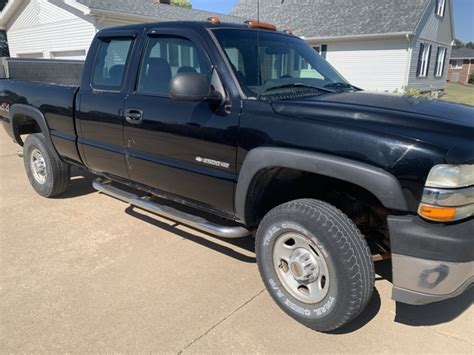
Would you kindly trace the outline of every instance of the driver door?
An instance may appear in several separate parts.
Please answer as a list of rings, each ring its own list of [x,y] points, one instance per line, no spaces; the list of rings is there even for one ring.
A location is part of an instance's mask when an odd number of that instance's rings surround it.
[[[128,172],[131,180],[182,198],[193,201],[210,208],[233,213],[233,196],[236,177],[236,159],[237,131],[240,108],[238,104],[232,105],[228,112],[222,107],[216,107],[205,102],[174,101],[169,96],[169,87],[172,77],[181,72],[194,72],[210,75],[213,66],[200,44],[200,39],[174,29],[173,31],[159,30],[148,33],[141,61],[137,69],[137,81],[125,103],[125,126],[124,131]]]

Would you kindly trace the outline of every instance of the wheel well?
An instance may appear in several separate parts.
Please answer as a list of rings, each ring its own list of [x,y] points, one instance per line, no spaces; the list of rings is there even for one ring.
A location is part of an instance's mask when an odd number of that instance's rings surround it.
[[[12,121],[13,129],[13,133],[15,137],[16,142],[22,146],[24,143],[20,135],[36,133],[41,133],[41,129],[39,125],[35,119],[30,116],[22,114],[18,114],[13,117]]]
[[[247,196],[245,214],[246,224],[255,227],[269,210],[283,203],[300,198],[314,198],[330,203],[348,215],[364,234],[375,231],[388,237],[386,217],[390,214],[390,210],[384,207],[378,198],[370,192],[359,186],[342,180],[299,170],[284,168],[269,168],[261,171],[252,179]]]

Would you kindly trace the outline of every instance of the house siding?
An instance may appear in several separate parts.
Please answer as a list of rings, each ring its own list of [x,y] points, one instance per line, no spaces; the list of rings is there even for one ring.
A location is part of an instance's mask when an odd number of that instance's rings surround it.
[[[451,53],[451,46],[447,45],[420,39],[416,39],[416,44],[412,51],[408,87],[416,89],[423,92],[434,90],[444,90],[446,85],[447,76],[449,60]],[[427,76],[422,78],[417,77],[418,60],[421,43],[432,44],[429,68]],[[444,66],[443,77],[435,77],[436,58],[437,50],[439,46],[447,48],[447,52]]]
[[[25,2],[17,12],[17,15],[11,19],[7,26],[7,33],[11,57],[20,57],[37,56],[41,53],[43,58],[50,58],[54,52],[68,52],[76,54],[72,59],[83,59],[96,32],[96,29],[93,23],[45,0],[31,0]],[[71,42],[71,33],[74,33],[74,40]],[[85,53],[79,55],[76,53]]]
[[[452,26],[451,21],[451,11],[450,0],[446,0],[446,5],[444,17],[440,17],[435,14],[436,0],[432,0],[428,6],[427,10],[424,15],[421,21],[424,21],[424,25],[421,29],[419,36],[420,38],[433,41],[439,43],[450,45],[453,40]]]
[[[326,59],[351,83],[366,90],[385,91],[392,91],[403,88],[405,85],[406,74],[408,61],[408,42],[404,39],[374,40],[352,41],[337,42],[327,43],[327,50]],[[319,44],[313,43],[308,43],[313,46]]]
[[[453,38],[451,18],[452,18],[450,0],[447,0],[444,17],[440,17],[435,14],[436,0],[432,0],[428,6],[418,28],[418,32],[411,42],[412,50],[408,83],[408,87],[417,89],[422,92],[434,90],[445,90],[448,71],[448,65],[451,54],[451,45]],[[422,78],[417,77],[417,71],[420,47],[421,43],[426,43],[432,45],[428,75]],[[444,65],[443,77],[435,77],[436,58],[438,47],[443,47],[447,48],[447,52]]]

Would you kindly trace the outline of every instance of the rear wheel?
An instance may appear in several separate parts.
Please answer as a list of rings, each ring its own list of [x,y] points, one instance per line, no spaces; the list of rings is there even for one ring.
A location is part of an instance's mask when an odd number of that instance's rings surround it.
[[[374,270],[371,254],[363,236],[349,218],[333,206],[319,200],[303,199],[283,204],[270,211],[264,218],[258,228],[256,242],[257,261],[262,278],[272,297],[285,312],[301,323],[315,330],[322,331],[334,330],[348,323],[364,310],[372,295],[374,284]]]
[[[39,195],[46,197],[54,197],[66,191],[69,185],[70,177],[70,166],[60,160],[56,153],[50,150],[45,143],[44,135],[40,133],[28,135],[23,148],[23,157],[25,169],[29,180],[32,186]]]

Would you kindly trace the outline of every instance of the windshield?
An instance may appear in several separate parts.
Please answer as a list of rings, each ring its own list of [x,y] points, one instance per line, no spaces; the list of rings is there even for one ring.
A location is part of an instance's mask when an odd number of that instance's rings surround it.
[[[318,88],[330,87],[337,83],[348,84],[346,80],[324,59],[316,51],[299,38],[272,32],[234,29],[215,29],[214,33],[220,45],[226,54],[245,94],[249,96],[284,94],[292,94],[303,91],[314,90]],[[331,90],[317,90],[321,93],[327,93]]]

